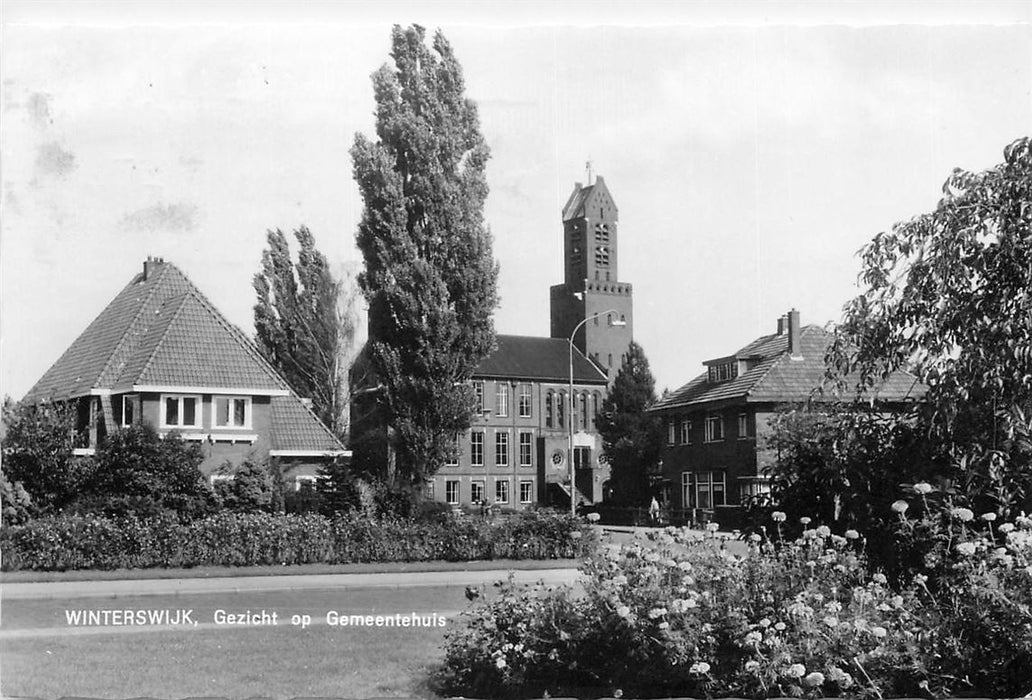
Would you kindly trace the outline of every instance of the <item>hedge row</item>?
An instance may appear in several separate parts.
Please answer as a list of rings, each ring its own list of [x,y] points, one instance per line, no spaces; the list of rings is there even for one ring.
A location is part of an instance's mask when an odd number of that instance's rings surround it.
[[[591,538],[590,530],[569,515],[529,512],[494,522],[483,519],[448,517],[432,521],[364,518],[346,515],[329,518],[315,514],[222,513],[192,522],[180,522],[172,518],[107,518],[91,516],[60,516],[36,520],[0,531],[3,571],[219,566],[245,566],[320,563],[330,564],[443,560],[456,561],[503,559],[550,559],[580,556]]]

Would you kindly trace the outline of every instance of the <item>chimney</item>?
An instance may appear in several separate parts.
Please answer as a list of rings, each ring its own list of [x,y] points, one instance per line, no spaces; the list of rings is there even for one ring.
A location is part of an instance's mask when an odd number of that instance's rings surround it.
[[[800,335],[800,314],[794,307],[787,315],[788,351],[791,359],[802,359]]]
[[[158,266],[164,263],[163,258],[148,256],[143,265],[143,280],[145,281],[151,278],[157,271]]]
[[[780,336],[784,334],[786,330],[786,325],[787,319],[786,315],[783,315],[777,319],[777,330],[776,335]]]

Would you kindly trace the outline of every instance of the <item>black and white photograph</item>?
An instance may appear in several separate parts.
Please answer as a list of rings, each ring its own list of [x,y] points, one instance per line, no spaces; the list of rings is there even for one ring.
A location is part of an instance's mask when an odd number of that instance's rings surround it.
[[[426,2],[2,2],[0,20],[0,698],[704,699],[835,698],[862,700],[1032,697],[1032,2]]]

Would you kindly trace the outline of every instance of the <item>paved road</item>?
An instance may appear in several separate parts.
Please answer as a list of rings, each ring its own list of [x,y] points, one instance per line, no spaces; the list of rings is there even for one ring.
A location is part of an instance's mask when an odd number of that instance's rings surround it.
[[[173,579],[35,582],[31,583],[0,583],[0,596],[2,600],[52,599],[154,595],[317,589],[441,587],[475,585],[489,585],[497,581],[506,579],[510,572],[503,570],[465,571],[299,575]],[[519,571],[511,572],[517,583],[531,583],[541,581],[550,585],[573,583],[580,573],[575,569],[557,568]]]

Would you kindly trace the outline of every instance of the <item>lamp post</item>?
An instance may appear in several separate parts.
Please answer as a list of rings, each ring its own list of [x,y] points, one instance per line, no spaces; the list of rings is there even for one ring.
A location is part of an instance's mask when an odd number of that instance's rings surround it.
[[[570,509],[571,515],[576,516],[576,488],[573,439],[574,435],[574,411],[573,398],[574,394],[573,369],[573,361],[574,339],[578,331],[589,321],[610,313],[617,313],[616,309],[608,309],[594,314],[585,318],[576,325],[568,340],[569,346],[569,384],[567,421],[568,425],[568,470],[570,482]],[[621,327],[626,326],[626,322],[621,320],[611,321],[609,325],[613,327]]]

